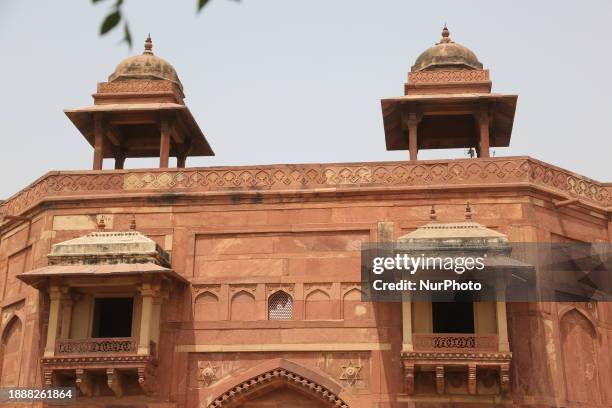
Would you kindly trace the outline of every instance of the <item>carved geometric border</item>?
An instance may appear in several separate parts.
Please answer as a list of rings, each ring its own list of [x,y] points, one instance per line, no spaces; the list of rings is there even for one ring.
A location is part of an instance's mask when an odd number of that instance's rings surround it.
[[[500,157],[484,159],[466,159],[439,161],[327,164],[243,167],[237,168],[202,168],[167,170],[158,169],[142,170],[126,170],[100,173],[94,171],[72,172],[50,172],[0,205],[0,215],[19,215],[48,198],[83,196],[98,194],[127,194],[139,191],[184,192],[225,191],[233,193],[242,191],[303,190],[328,187],[354,189],[395,186],[399,187],[466,186],[515,184],[520,183],[539,187],[562,196],[577,198],[605,208],[612,206],[612,186],[598,182],[528,157]]]
[[[280,368],[268,371],[262,374],[247,380],[232,388],[218,397],[208,405],[208,408],[232,408],[238,403],[243,402],[248,395],[255,392],[268,385],[270,385],[277,381],[285,382],[289,386],[300,388],[301,391],[309,394],[331,407],[342,408],[349,408],[349,406],[339,397],[331,391],[315,382],[288,370]]]

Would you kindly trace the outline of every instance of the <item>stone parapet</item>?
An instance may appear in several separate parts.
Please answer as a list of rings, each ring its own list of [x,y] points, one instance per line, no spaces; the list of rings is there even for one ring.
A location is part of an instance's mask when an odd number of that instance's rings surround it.
[[[376,192],[388,192],[413,191],[417,189],[472,189],[476,188],[499,189],[522,187],[543,191],[558,199],[577,199],[580,203],[607,212],[612,211],[612,186],[576,174],[543,162],[525,156],[478,159],[469,159],[408,162],[390,162],[282,165],[241,167],[216,167],[204,168],[50,172],[0,205],[0,215],[21,216],[45,202],[67,200],[110,197],[118,199],[145,194],[151,197],[157,195],[203,194],[234,196],[240,194],[308,194]],[[6,225],[11,220],[5,219],[0,226]]]

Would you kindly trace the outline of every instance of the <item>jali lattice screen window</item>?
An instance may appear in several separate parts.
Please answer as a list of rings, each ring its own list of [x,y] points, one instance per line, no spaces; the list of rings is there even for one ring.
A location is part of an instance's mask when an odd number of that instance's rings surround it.
[[[273,294],[269,297],[268,304],[268,320],[290,320],[292,317],[292,299],[290,295],[282,291],[278,291]]]

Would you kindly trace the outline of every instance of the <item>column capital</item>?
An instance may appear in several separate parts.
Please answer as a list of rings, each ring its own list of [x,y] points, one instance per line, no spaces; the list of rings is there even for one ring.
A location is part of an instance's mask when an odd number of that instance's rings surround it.
[[[143,281],[138,289],[142,296],[153,297],[159,297],[163,294],[162,291],[161,283],[155,280],[148,280]]]
[[[52,301],[55,300],[59,301],[60,300],[65,296],[65,287],[57,285],[53,285],[49,286],[48,291],[49,296]]]
[[[419,124],[423,118],[423,114],[420,111],[416,110],[407,110],[409,111],[404,111],[402,115],[402,121],[405,127],[415,126]]]
[[[139,291],[143,297],[151,297],[155,298],[160,296],[161,295],[160,290],[156,288],[146,287],[142,287],[138,289],[140,290]]]

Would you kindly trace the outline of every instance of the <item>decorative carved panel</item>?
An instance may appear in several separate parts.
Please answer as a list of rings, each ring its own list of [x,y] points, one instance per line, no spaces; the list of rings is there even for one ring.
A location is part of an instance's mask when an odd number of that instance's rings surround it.
[[[111,354],[132,353],[136,353],[138,349],[138,344],[135,338],[94,338],[90,339],[64,339],[56,341],[56,346],[55,355],[59,356],[64,355],[101,354]]]
[[[434,71],[424,71],[410,72],[408,75],[408,79],[409,83],[437,83],[460,82],[489,81],[489,70],[436,70]]]
[[[164,170],[128,170],[105,173],[93,172],[54,172],[46,175],[4,202],[0,206],[0,214],[18,215],[47,199],[63,196],[83,196],[100,193],[120,195],[137,191],[184,192],[224,191],[236,193],[237,189],[280,190],[295,189],[299,190],[329,187],[359,190],[392,186],[403,187],[460,186],[475,186],[490,184],[500,187],[522,183],[542,188],[553,193],[580,199],[597,206],[606,207],[612,205],[612,187],[528,157],[453,160],[409,163],[403,162],[325,165],[260,166],[256,167]]]
[[[414,350],[428,350],[451,351],[468,351],[472,350],[487,351],[498,351],[498,339],[497,335],[479,334],[448,334],[444,333],[424,334],[413,334]]]

